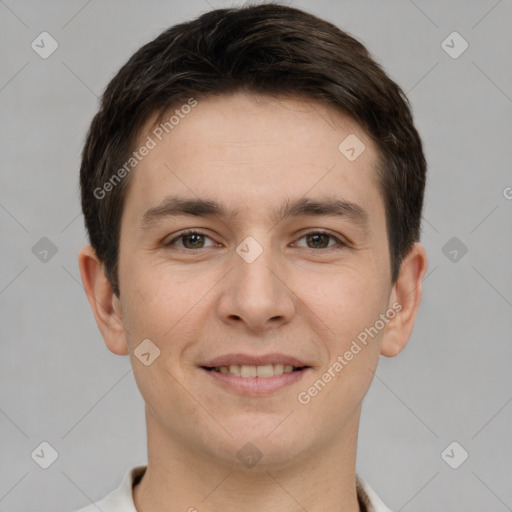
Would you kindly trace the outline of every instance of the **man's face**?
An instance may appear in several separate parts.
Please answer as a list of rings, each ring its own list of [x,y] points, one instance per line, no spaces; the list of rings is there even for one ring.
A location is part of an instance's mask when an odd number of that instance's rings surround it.
[[[375,330],[375,324],[393,303],[384,204],[376,181],[376,148],[357,123],[314,102],[236,95],[201,100],[160,142],[149,127],[140,140],[141,146],[150,134],[157,144],[134,170],[122,217],[119,266],[120,309],[136,380],[147,406],[148,431],[159,432],[159,442],[188,447],[231,464],[239,462],[235,454],[249,441],[264,455],[260,463],[277,463],[328,449],[346,435],[357,431],[360,406],[377,363],[384,328]],[[146,338],[161,354],[147,367],[133,353]],[[358,150],[337,146],[351,134],[367,147],[355,160]],[[368,328],[374,328],[365,345],[358,340],[359,352],[352,343]],[[331,378],[315,391],[308,391],[330,369]],[[209,205],[192,205],[196,200],[219,204],[224,211],[220,213]],[[178,200],[191,202],[180,209]]]

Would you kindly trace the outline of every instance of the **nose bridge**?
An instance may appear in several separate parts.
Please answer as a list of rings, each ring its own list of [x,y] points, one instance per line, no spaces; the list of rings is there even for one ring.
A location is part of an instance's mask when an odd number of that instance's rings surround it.
[[[254,237],[250,236],[246,237],[236,248],[237,257],[234,262],[236,278],[239,284],[241,289],[249,293],[260,294],[261,299],[268,300],[267,296],[273,295],[279,292],[278,288],[283,285],[277,279],[274,268],[277,265],[276,256],[271,247],[271,237],[268,235],[258,235],[259,241]]]
[[[254,236],[247,236],[236,248],[236,252],[233,256],[233,270],[230,274],[229,282],[224,292],[221,302],[220,312],[224,319],[240,319],[253,329],[262,328],[271,320],[274,327],[277,320],[288,321],[293,313],[294,304],[290,292],[284,283],[286,278],[280,276],[279,256],[273,253],[269,235],[260,235],[261,244]]]

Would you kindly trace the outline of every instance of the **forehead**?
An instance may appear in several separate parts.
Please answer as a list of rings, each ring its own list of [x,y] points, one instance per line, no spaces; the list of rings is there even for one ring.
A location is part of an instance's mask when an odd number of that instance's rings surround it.
[[[350,118],[315,101],[296,98],[279,98],[241,93],[196,99],[177,106],[164,115],[161,123],[152,118],[143,131],[136,148],[150,141],[152,147],[142,159],[133,172],[124,208],[141,218],[147,209],[156,206],[170,194],[209,198],[231,204],[238,212],[242,206],[251,215],[261,214],[262,208],[278,202],[279,198],[297,199],[301,197],[339,193],[346,201],[367,203],[365,207],[376,215],[383,213],[376,173],[377,152],[372,142],[359,125]]]

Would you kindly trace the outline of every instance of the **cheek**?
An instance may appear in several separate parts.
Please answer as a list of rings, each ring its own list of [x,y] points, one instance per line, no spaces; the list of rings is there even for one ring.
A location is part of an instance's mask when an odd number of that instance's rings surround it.
[[[317,316],[317,321],[323,323],[327,336],[334,348],[341,348],[352,340],[364,329],[374,324],[386,307],[386,288],[383,283],[378,281],[374,272],[361,273],[360,268],[344,266],[336,272],[331,268],[329,272],[321,273],[308,273],[305,268],[295,277],[295,290],[298,296],[310,310]]]
[[[213,295],[204,295],[215,283],[214,276],[210,278],[204,274],[186,277],[181,273],[166,271],[161,267],[151,269],[142,276],[134,273],[126,294],[129,299],[126,309],[125,323],[127,340],[134,370],[140,388],[144,387],[143,396],[155,396],[151,400],[158,399],[159,390],[169,389],[169,385],[179,387],[174,380],[182,381],[191,363],[191,356],[205,339],[204,327],[205,321],[214,306],[212,302]],[[137,360],[142,340],[150,339],[158,356],[155,362],[155,375]]]
[[[195,306],[201,297],[201,282],[197,279],[185,280],[177,278],[177,273],[171,269],[166,271],[162,265],[139,270],[133,269],[130,276],[125,276],[127,302],[125,319],[127,328],[134,335],[164,340],[170,336],[178,327],[181,331],[184,327],[182,320],[192,314]]]
[[[300,404],[307,403],[312,416],[323,417],[327,408],[333,425],[338,427],[354,413],[369,389],[380,355],[380,340],[385,329],[375,329],[376,322],[379,322],[380,316],[386,308],[376,295],[368,290],[364,293],[352,290],[347,285],[344,289],[346,293],[338,293],[335,300],[327,300],[323,308],[319,306],[323,322],[330,328],[324,331],[324,337],[321,342],[327,353],[325,363],[316,374],[302,389],[303,394],[297,398]]]

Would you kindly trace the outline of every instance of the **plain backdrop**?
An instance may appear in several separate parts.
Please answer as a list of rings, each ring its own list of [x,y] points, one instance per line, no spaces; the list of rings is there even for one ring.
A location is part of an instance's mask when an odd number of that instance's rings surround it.
[[[361,40],[410,97],[416,124],[424,141],[429,170],[422,236],[430,262],[424,285],[424,299],[410,344],[397,359],[383,358],[363,406],[357,469],[393,511],[512,511],[512,276],[511,267],[512,235],[512,1],[337,0],[295,1],[291,3],[329,20]],[[0,304],[0,510],[16,512],[73,510],[100,498],[118,486],[127,468],[147,461],[143,402],[134,381],[128,356],[115,356],[104,347],[79,279],[77,252],[87,242],[79,203],[78,170],[83,138],[107,83],[135,50],[171,25],[192,18],[213,8],[239,4],[217,0],[159,1],[4,1],[0,1],[0,120],[0,227],[1,231]],[[30,44],[47,31],[59,46],[46,60]],[[50,443],[58,457],[47,470],[36,463],[42,442]]]

